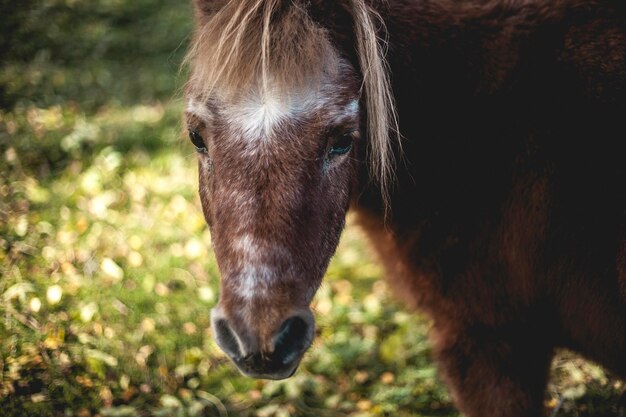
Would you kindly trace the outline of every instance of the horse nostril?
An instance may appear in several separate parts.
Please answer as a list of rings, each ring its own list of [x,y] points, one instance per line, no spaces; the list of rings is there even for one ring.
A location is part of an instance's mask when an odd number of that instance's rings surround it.
[[[301,310],[283,322],[275,336],[270,340],[262,339],[257,328],[258,322],[250,323],[256,327],[249,328],[245,325],[229,319],[224,313],[222,309],[218,306],[211,311],[211,322],[214,338],[218,345],[233,361],[243,374],[257,378],[283,379],[292,375],[295,371],[303,354],[310,345],[314,336],[314,319],[310,310]],[[267,351],[261,349],[262,341],[264,346],[272,344]]]
[[[288,364],[298,357],[311,343],[313,335],[313,324],[305,318],[299,316],[295,316],[286,320],[282,325],[275,339],[274,352],[275,356],[280,359],[283,364]]]
[[[226,319],[221,318],[214,321],[213,325],[214,333],[217,343],[226,354],[232,358],[235,359],[243,357],[237,337]]]

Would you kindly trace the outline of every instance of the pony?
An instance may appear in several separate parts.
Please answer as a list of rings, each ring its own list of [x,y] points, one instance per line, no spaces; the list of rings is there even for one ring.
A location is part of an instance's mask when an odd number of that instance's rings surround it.
[[[550,362],[556,348],[570,348],[626,379],[626,5],[616,0],[339,0],[194,0],[195,32],[186,60],[189,70],[185,114],[190,139],[198,154],[199,194],[221,274],[220,300],[210,315],[215,341],[243,373],[255,378],[282,379],[292,375],[314,337],[314,318],[309,306],[335,250],[349,209],[368,235],[396,292],[412,307],[428,314],[434,323],[430,338],[440,373],[460,411],[466,416],[540,416]]]

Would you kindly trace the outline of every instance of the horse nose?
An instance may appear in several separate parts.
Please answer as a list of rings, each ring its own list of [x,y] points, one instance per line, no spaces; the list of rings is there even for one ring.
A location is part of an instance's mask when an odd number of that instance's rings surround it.
[[[290,377],[295,371],[304,353],[312,342],[314,334],[314,320],[312,314],[309,310],[300,311],[283,321],[274,334],[269,344],[268,352],[263,350],[264,344],[254,332],[241,326],[236,326],[225,316],[220,308],[215,308],[211,314],[212,328],[216,342],[244,374],[253,378],[270,379],[282,379]]]

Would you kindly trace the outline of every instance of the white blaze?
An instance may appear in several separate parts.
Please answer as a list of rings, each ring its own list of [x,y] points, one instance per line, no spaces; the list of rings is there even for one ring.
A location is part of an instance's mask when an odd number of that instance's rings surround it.
[[[284,246],[258,238],[250,234],[244,234],[233,240],[232,246],[238,257],[241,274],[227,278],[236,281],[237,293],[242,297],[248,299],[256,297],[261,297],[266,295],[270,287],[276,279],[278,272],[274,266],[268,263],[268,259],[285,258],[289,256],[289,252]]]
[[[253,92],[239,102],[227,107],[225,111],[228,123],[236,130],[247,140],[257,140],[270,138],[275,128],[285,121],[293,117],[295,112],[290,103],[289,99],[281,97],[272,92],[262,95],[257,92]]]
[[[276,271],[272,266],[265,264],[250,264],[243,268],[241,275],[236,278],[237,282],[237,293],[241,298],[250,299],[257,297],[262,297],[266,295],[272,282],[276,276]]]
[[[244,140],[249,143],[265,143],[279,136],[274,134],[282,124],[287,123],[294,119],[309,117],[322,109],[328,112],[329,120],[339,123],[344,119],[358,117],[359,107],[359,100],[354,100],[340,108],[333,104],[337,99],[332,92],[322,89],[308,90],[292,90],[286,93],[277,88],[270,88],[268,92],[262,93],[254,88],[246,95],[223,105],[220,111],[226,123],[235,134],[232,139]],[[186,111],[206,120],[210,120],[211,116],[208,108],[190,98]]]

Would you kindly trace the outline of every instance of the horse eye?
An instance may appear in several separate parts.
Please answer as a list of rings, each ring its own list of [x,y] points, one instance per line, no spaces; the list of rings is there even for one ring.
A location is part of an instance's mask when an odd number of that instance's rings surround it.
[[[192,143],[196,148],[197,152],[203,153],[207,153],[207,149],[203,139],[199,132],[196,130],[190,130],[189,133],[189,137]]]
[[[342,155],[347,153],[351,150],[354,136],[351,132],[350,134],[345,134],[339,137],[331,147],[329,151],[329,156],[331,157],[335,155]]]

